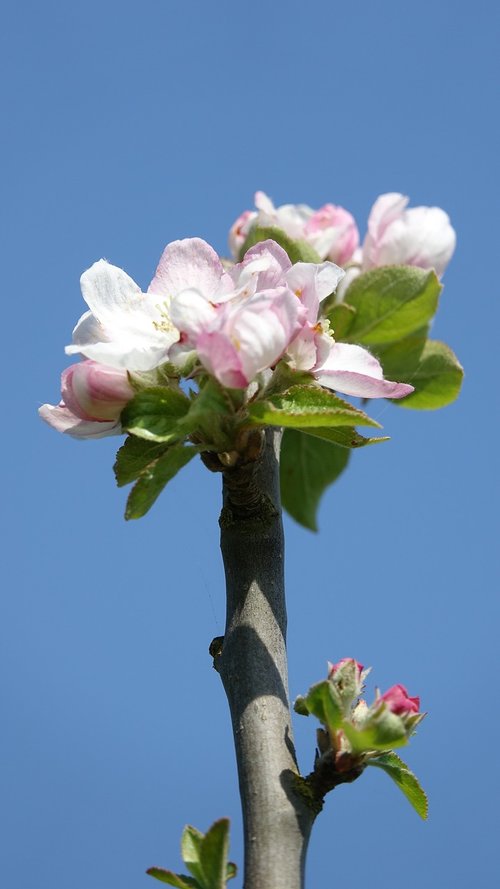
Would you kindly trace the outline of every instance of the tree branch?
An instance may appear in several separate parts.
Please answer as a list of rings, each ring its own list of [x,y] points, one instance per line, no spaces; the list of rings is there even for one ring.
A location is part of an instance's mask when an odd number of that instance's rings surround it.
[[[286,609],[284,587],[284,546],[279,487],[279,451],[281,435],[277,430],[267,430],[264,448],[258,460],[243,461],[224,473],[223,508],[220,519],[222,548],[227,586],[227,615],[224,642],[214,648],[214,664],[220,673],[228,699],[231,713],[242,803],[245,841],[245,889],[299,889],[303,886],[305,854],[315,812],[298,776],[291,724],[286,657]]]

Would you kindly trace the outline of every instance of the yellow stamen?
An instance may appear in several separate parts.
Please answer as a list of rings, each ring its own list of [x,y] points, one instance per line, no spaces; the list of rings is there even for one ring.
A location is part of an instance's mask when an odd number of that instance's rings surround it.
[[[169,333],[175,330],[175,328],[168,313],[169,301],[165,301],[161,304],[157,304],[156,307],[159,313],[161,320],[159,321],[152,321],[153,326],[157,331],[162,332]]]

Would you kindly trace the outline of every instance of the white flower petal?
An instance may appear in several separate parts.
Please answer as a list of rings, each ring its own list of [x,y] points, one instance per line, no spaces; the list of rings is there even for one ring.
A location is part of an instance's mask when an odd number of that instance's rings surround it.
[[[128,311],[130,307],[141,294],[140,288],[122,269],[110,264],[104,260],[100,260],[92,265],[81,277],[81,287],[83,296],[92,313],[101,324],[105,324],[108,318],[113,318],[117,312]]]

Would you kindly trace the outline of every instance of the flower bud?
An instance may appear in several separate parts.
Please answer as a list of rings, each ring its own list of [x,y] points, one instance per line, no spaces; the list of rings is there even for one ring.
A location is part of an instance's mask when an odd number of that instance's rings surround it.
[[[360,663],[356,661],[352,658],[343,658],[335,664],[329,663],[329,679],[345,665],[350,663],[354,663],[356,665],[356,669],[360,677],[363,671],[364,667]]]
[[[389,193],[380,196],[373,205],[368,221],[368,231],[363,246],[363,270],[388,265],[409,265],[435,270],[438,277],[442,276],[455,248],[456,236],[448,216],[442,209],[435,207],[419,207],[406,209],[409,199],[398,193]]]
[[[379,698],[379,702],[383,700],[390,711],[398,715],[403,715],[407,714],[418,713],[420,708],[420,697],[409,697],[406,689],[401,683],[393,686],[389,689]]]
[[[106,366],[92,360],[84,360],[66,369],[61,375],[61,389],[62,399],[59,405],[43,405],[39,411],[40,416],[50,425],[58,431],[67,433],[77,438],[97,438],[112,434],[120,434],[121,428],[119,420],[121,412],[134,393],[128,379],[127,372]]]
[[[322,259],[327,258],[342,266],[350,260],[359,244],[359,233],[353,216],[341,206],[327,204],[316,210],[304,204],[287,204],[276,207],[270,198],[259,190],[255,195],[255,211],[248,210],[242,213],[234,223],[229,232],[229,245],[233,255],[236,259],[252,227],[256,225],[264,227],[278,227],[291,238],[305,241],[311,245]]]
[[[363,686],[364,674],[362,665],[352,658],[344,658],[335,664],[329,664],[328,678],[332,683],[346,715],[349,713],[354,702],[360,696]]]
[[[351,213],[342,207],[331,204],[327,204],[314,212],[304,227],[303,236],[317,251],[321,258],[325,257],[342,267],[351,259],[359,244],[359,233],[355,220]]]
[[[233,257],[238,258],[242,247],[249,233],[252,223],[257,217],[256,211],[245,210],[238,218],[231,227],[228,238],[228,242],[231,253]]]

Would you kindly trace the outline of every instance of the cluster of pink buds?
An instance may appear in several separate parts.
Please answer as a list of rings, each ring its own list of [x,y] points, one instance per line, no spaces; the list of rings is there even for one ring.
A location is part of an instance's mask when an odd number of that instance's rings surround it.
[[[370,756],[380,756],[381,752],[406,744],[425,714],[420,713],[420,698],[410,696],[403,685],[394,685],[381,695],[377,690],[374,701],[369,705],[362,697],[365,679],[370,671],[352,658],[344,658],[335,664],[329,664],[328,678],[312,687],[306,696],[298,698],[295,707],[298,712],[307,715],[311,713],[319,718],[323,726],[317,738],[322,754],[332,750],[338,766],[345,762],[351,766],[353,761],[364,763]]]

